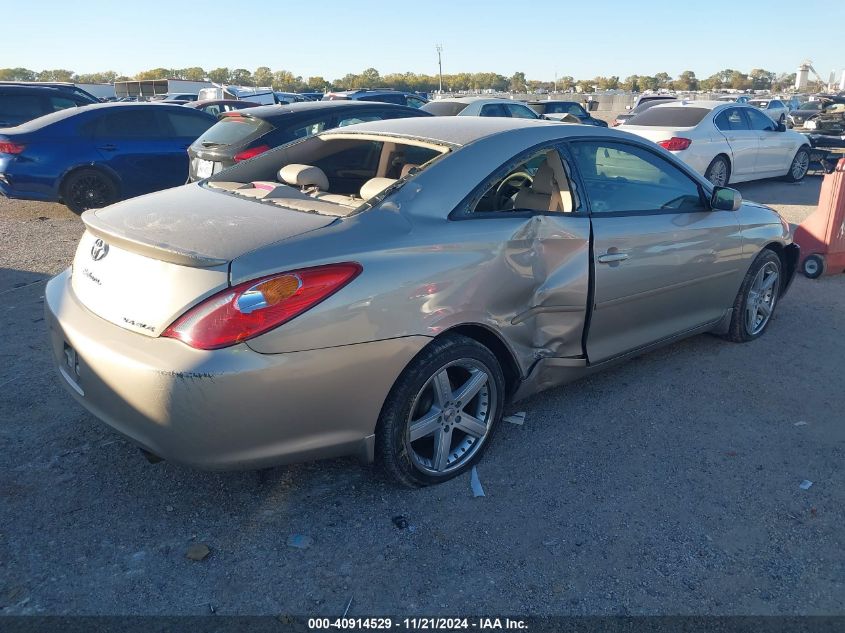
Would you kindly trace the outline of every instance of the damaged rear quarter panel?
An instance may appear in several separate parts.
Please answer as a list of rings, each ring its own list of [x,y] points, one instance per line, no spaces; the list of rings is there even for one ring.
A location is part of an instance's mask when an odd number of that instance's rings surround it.
[[[479,218],[459,221],[428,217],[413,217],[413,224],[393,211],[376,209],[344,220],[315,234],[285,242],[277,255],[302,267],[332,261],[359,261],[365,270],[359,278],[303,316],[248,342],[250,348],[263,353],[281,353],[416,335],[435,336],[455,326],[478,323],[498,333],[512,351],[524,374],[539,357],[582,355],[582,339],[589,284],[589,217],[546,214],[522,217]],[[265,253],[260,256],[285,270],[286,265]],[[332,253],[332,257],[314,260],[313,253]],[[381,245],[371,250],[360,247],[373,244]],[[239,262],[254,269],[255,262]]]

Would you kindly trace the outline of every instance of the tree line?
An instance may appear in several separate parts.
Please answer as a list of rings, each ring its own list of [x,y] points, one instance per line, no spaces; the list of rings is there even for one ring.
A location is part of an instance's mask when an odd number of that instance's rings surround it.
[[[374,68],[369,68],[358,74],[352,73],[330,81],[321,76],[303,77],[286,70],[274,71],[265,65],[252,71],[242,68],[216,68],[207,71],[200,67],[178,69],[156,68],[140,72],[132,77],[121,75],[114,71],[80,74],[64,69],[35,71],[24,68],[0,68],[0,81],[44,81],[86,83],[112,83],[116,81],[157,79],[208,80],[216,83],[249,86],[271,86],[276,90],[296,92],[334,90],[346,90],[377,87],[420,92],[432,92],[440,87],[440,76],[407,72],[382,75]],[[571,76],[557,77],[554,81],[527,79],[524,72],[516,72],[510,77],[490,72],[445,74],[442,78],[443,90],[452,92],[492,90],[496,91],[533,92],[538,90],[591,92],[613,90],[641,92],[646,90],[709,91],[725,89],[783,91],[794,85],[795,74],[777,73],[763,69],[753,69],[748,73],[733,69],[726,69],[700,80],[692,70],[683,71],[676,79],[663,71],[654,75],[632,75],[622,79],[617,76],[600,76],[589,79],[576,79]]]

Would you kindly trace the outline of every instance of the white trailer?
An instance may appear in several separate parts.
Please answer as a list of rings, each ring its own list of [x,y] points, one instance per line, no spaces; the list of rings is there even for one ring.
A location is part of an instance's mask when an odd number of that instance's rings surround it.
[[[161,79],[157,80],[136,80],[115,82],[114,89],[116,98],[131,97],[136,97],[147,99],[160,95],[179,93],[190,94],[198,94],[200,90],[215,85],[211,82],[168,79]]]

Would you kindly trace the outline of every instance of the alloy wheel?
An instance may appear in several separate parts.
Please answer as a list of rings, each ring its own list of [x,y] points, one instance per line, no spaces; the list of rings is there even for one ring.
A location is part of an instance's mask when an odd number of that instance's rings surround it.
[[[749,290],[745,310],[745,326],[749,335],[754,336],[760,333],[766,326],[774,309],[778,296],[779,269],[774,263],[769,262],[758,271]]]
[[[109,186],[100,176],[93,174],[83,176],[75,181],[72,185],[70,191],[70,199],[78,208],[87,209],[99,208],[106,205],[108,201],[109,191]]]
[[[792,162],[791,173],[793,179],[800,180],[805,176],[809,168],[809,154],[804,151],[799,151]]]
[[[426,473],[440,475],[457,469],[472,458],[481,447],[488,436],[496,413],[495,409],[497,400],[496,385],[484,365],[473,359],[463,358],[444,365],[427,381],[414,400],[406,426],[405,441],[408,453],[415,468]]]
[[[716,186],[725,186],[727,183],[727,164],[722,160],[716,160],[710,168],[708,175],[708,180]]]

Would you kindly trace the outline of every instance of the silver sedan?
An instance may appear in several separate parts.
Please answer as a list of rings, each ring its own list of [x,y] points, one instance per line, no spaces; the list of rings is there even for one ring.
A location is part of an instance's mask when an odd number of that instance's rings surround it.
[[[479,459],[501,421],[506,403],[573,380],[660,345],[703,332],[713,332],[740,343],[762,336],[793,276],[798,255],[785,222],[771,208],[743,201],[737,191],[711,185],[671,154],[638,137],[615,130],[504,118],[442,117],[373,122],[337,129],[271,151],[200,182],[134,199],[82,215],[86,228],[72,267],[49,282],[46,292],[46,310],[57,371],[71,395],[94,415],[155,455],[207,468],[253,467],[350,454],[377,461],[398,481],[412,487],[440,482],[463,472]]]

